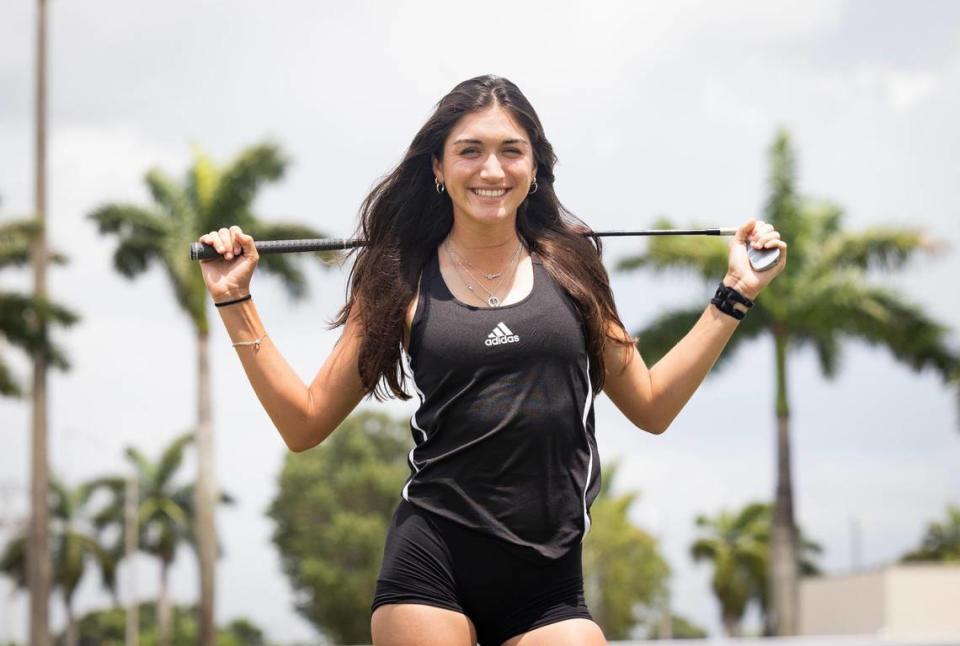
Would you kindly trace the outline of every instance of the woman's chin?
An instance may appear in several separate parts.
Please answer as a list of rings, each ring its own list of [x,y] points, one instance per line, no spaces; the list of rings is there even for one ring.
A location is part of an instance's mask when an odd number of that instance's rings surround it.
[[[465,217],[467,220],[475,222],[482,225],[492,225],[501,224],[506,221],[512,221],[515,217],[517,209],[509,210],[502,205],[494,205],[487,208],[472,208],[468,210],[455,209],[455,214]]]

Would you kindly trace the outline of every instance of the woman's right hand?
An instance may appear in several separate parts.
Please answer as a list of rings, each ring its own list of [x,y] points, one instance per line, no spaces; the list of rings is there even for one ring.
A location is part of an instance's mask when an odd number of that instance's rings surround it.
[[[229,228],[222,228],[218,231],[213,231],[200,237],[199,242],[213,246],[220,255],[218,259],[200,260],[201,271],[207,288],[215,302],[246,296],[249,292],[250,281],[259,259],[259,255],[256,249],[252,236],[243,233],[239,226],[234,225]]]

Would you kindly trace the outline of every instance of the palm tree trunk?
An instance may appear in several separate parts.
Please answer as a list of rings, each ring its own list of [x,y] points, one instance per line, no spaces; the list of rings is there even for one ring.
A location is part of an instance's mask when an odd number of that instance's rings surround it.
[[[738,637],[740,632],[738,620],[734,617],[726,615],[722,617],[722,621],[726,635],[731,638]]]
[[[77,646],[78,638],[76,620],[72,607],[72,602],[68,599],[64,599],[64,603],[67,620],[66,637],[65,641],[67,646]]]
[[[778,636],[795,635],[798,627],[796,536],[793,504],[791,458],[789,429],[790,416],[787,392],[786,373],[786,359],[788,340],[787,330],[777,327],[774,332],[776,356],[777,400],[776,404],[777,426],[777,474],[771,542],[771,557],[770,580],[772,623]]]
[[[214,512],[216,492],[211,412],[208,334],[207,330],[198,330],[198,424],[196,434],[199,470],[195,492],[195,499],[200,578],[200,601],[198,606],[200,635],[200,646],[214,646],[216,637],[214,620],[215,594],[215,569],[217,545]]]
[[[158,646],[169,646],[171,641],[171,608],[169,599],[168,584],[169,563],[166,561],[161,561],[160,580],[157,597],[157,607],[156,611],[158,635]]]
[[[27,569],[30,594],[30,645],[45,646],[49,643],[48,607],[52,570],[49,549],[48,522],[48,499],[49,481],[47,450],[47,359],[41,352],[33,356],[33,393],[31,463],[31,510],[29,530]],[[46,0],[38,0],[36,59],[36,104],[35,215],[41,228],[33,244],[32,257],[34,273],[35,295],[42,298],[46,295],[46,268],[47,256],[45,227],[46,169]],[[38,318],[33,322],[44,339],[46,334],[45,323]]]

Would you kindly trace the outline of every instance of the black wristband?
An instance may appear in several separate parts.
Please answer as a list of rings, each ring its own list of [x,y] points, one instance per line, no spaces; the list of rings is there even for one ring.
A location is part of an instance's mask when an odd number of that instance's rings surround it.
[[[222,307],[242,302],[252,299],[252,295],[248,293],[247,295],[237,299],[228,301],[221,302],[217,303],[217,302],[214,303],[215,307]]]
[[[753,306],[753,301],[734,289],[725,285],[721,281],[711,301],[720,311],[738,320],[742,320],[745,316],[745,312],[734,307],[735,304],[740,304],[749,309]]]

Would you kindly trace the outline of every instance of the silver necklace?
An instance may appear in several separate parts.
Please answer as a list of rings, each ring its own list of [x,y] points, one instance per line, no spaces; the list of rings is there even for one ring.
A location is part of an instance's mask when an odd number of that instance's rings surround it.
[[[488,280],[493,280],[503,275],[503,269],[499,272],[493,273],[485,273],[481,272],[483,277]],[[479,270],[463,258],[457,254],[460,264],[467,268],[479,271]],[[471,271],[471,277],[473,274]]]
[[[445,249],[449,258],[454,265],[456,271],[464,284],[474,297],[493,308],[499,307],[501,303],[500,299],[496,294],[500,287],[504,279],[506,267],[494,276],[502,276],[492,290],[489,289],[472,274],[458,255],[453,251],[452,246],[448,240],[445,245]],[[476,293],[474,288],[462,273],[465,271],[488,295],[486,299]],[[518,241],[517,247],[508,262],[515,268],[519,258],[519,253],[522,246]]]

